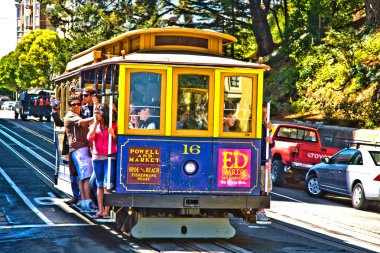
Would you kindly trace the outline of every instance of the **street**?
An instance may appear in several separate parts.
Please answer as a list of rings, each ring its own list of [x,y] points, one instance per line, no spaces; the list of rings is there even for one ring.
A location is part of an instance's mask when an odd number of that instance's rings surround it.
[[[54,187],[55,147],[53,140],[53,122],[39,122],[37,118],[31,118],[24,121],[14,119],[13,111],[0,111],[0,252],[81,252],[91,250],[95,252],[380,252],[380,205],[372,205],[369,211],[361,211],[352,208],[350,199],[333,195],[329,195],[322,199],[310,198],[302,185],[287,185],[281,188],[275,187],[271,195],[271,209],[267,211],[272,220],[272,225],[263,225],[251,224],[241,219],[230,216],[230,220],[237,232],[235,237],[229,240],[203,240],[195,239],[177,240],[163,239],[137,240],[127,237],[119,232],[114,224],[109,222],[98,222],[92,219],[90,215],[80,212],[64,203],[68,197]]]

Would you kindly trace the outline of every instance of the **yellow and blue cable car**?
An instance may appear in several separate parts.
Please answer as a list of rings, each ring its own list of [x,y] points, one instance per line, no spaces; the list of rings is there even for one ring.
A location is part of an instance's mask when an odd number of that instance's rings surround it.
[[[262,124],[263,82],[264,72],[270,67],[266,65],[233,60],[222,55],[223,45],[237,42],[235,37],[213,31],[173,27],[129,31],[113,39],[101,43],[73,57],[64,74],[54,79],[57,86],[56,94],[63,102],[68,99],[70,86],[74,85],[80,88],[94,86],[103,97],[103,103],[116,104],[118,115],[117,183],[114,192],[105,196],[105,204],[121,208],[127,208],[138,216],[137,222],[132,229],[132,236],[139,238],[170,237],[180,238],[205,237],[231,238],[236,233],[228,220],[228,213],[240,216],[244,210],[269,208],[270,196],[260,196],[260,171]],[[69,182],[67,157],[62,155],[63,129],[57,129],[57,187],[61,188]],[[62,117],[68,108],[64,102],[61,111]]]

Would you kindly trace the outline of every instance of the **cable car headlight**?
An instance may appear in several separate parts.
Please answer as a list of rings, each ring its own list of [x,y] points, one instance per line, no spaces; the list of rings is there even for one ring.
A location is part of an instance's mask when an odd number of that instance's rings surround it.
[[[185,163],[183,167],[184,171],[187,175],[193,175],[197,172],[198,168],[198,164],[194,161],[190,160]]]

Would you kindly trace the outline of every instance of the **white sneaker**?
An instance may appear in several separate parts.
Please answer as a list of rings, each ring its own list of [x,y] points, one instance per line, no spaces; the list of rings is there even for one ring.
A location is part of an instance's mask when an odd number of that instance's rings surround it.
[[[88,203],[86,203],[87,205],[82,206],[81,210],[84,212],[96,213],[98,210],[97,206],[94,205],[92,201]]]
[[[264,210],[261,210],[256,212],[256,223],[259,224],[271,224],[271,221],[269,217],[268,218]]]

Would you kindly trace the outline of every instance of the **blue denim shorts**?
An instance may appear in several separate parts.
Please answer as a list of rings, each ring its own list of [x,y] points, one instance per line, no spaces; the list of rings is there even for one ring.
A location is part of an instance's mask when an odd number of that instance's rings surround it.
[[[103,159],[105,160],[93,160],[93,166],[95,173],[97,185],[99,188],[108,186],[107,185],[108,177],[108,159]],[[115,186],[116,178],[116,161],[115,159],[111,159],[110,168],[110,187],[107,189],[111,189]]]
[[[89,148],[87,147],[82,147],[84,148],[80,148],[72,153],[72,159],[74,163],[77,170],[79,180],[81,180],[81,181],[85,179],[90,178],[93,171],[92,163],[92,159],[89,152]]]

